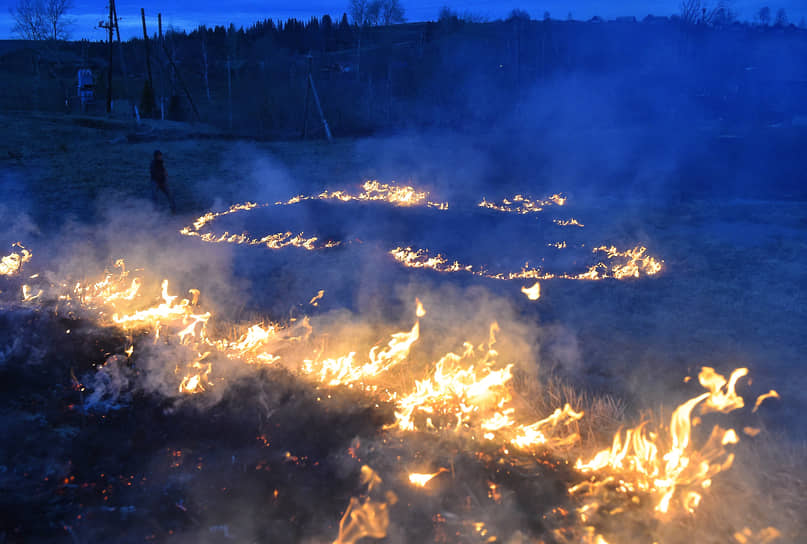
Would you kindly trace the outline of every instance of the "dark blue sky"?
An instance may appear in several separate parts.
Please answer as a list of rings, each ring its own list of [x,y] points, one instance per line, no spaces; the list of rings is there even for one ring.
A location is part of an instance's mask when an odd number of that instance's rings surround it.
[[[297,0],[293,2],[274,0],[206,0],[169,2],[154,0],[137,1],[117,0],[117,6],[123,33],[126,37],[139,33],[139,8],[144,7],[149,18],[148,23],[156,28],[156,13],[162,10],[164,24],[191,29],[200,24],[212,25],[233,22],[238,26],[247,25],[259,19],[296,17],[305,19],[327,13],[339,17],[347,9],[348,0]],[[575,19],[587,19],[595,15],[607,18],[623,15],[642,17],[648,14],[669,15],[678,12],[681,0],[622,0],[607,2],[600,0],[505,0],[401,0],[406,12],[406,18],[411,21],[434,20],[442,6],[446,5],[459,12],[468,12],[486,16],[492,19],[505,17],[515,7],[528,11],[533,18],[542,18],[544,11],[549,11],[553,18],[565,19],[570,11]],[[73,37],[103,38],[103,31],[93,29],[104,15],[106,0],[74,0],[74,7],[71,13],[76,22],[73,28]],[[807,0],[776,0],[772,3],[761,0],[735,0],[732,4],[742,20],[751,20],[762,5],[769,5],[773,14],[781,7],[786,9],[790,20],[797,23],[803,17],[807,17]],[[0,14],[0,38],[10,38],[12,25],[9,10],[18,0],[2,0]]]

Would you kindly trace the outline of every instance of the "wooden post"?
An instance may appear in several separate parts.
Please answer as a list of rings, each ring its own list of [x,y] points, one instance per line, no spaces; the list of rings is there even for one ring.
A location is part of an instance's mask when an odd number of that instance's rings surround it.
[[[113,40],[113,16],[114,4],[110,0],[109,5],[108,36],[108,67],[107,88],[106,109],[107,113],[111,113],[112,109],[112,78]]]
[[[310,72],[309,74],[309,81],[314,99],[321,118],[326,135],[329,142],[333,142],[332,135],[322,109],[314,83],[313,76]]]
[[[197,119],[197,120],[201,120],[201,118],[197,108],[196,107],[189,90],[181,76],[172,58],[168,53],[167,49],[163,43],[164,52],[170,64],[172,69],[184,91],[187,97]]]

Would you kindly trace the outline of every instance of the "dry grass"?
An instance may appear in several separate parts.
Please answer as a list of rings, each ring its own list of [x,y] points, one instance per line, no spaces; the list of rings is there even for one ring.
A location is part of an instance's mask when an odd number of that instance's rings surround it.
[[[704,495],[704,500],[695,515],[659,525],[656,530],[659,541],[668,544],[684,544],[688,543],[721,544],[729,542],[742,542],[733,536],[748,528],[752,535],[746,542],[758,544],[767,541],[759,535],[765,528],[774,527],[781,536],[771,541],[779,544],[804,542],[804,536],[807,532],[807,519],[804,515],[807,490],[807,443],[793,443],[787,437],[763,432],[755,438],[742,440],[735,449],[736,458],[732,468],[715,478],[712,486]]]
[[[558,408],[568,403],[575,411],[583,411],[586,415],[576,423],[578,433],[584,443],[596,445],[609,442],[617,430],[624,425],[627,406],[623,400],[611,395],[594,393],[574,386],[555,374],[542,379],[523,373],[515,373],[513,380],[514,391],[521,400],[540,417],[545,417]]]

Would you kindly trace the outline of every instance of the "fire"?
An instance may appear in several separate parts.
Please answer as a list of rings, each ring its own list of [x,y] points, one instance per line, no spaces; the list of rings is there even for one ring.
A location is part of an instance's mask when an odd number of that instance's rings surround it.
[[[205,386],[209,383],[209,376],[212,369],[212,363],[203,361],[211,354],[208,352],[204,354],[201,354],[195,362],[190,367],[199,372],[191,373],[183,378],[179,386],[179,392],[192,394],[196,393],[200,393],[206,390]]]
[[[321,383],[331,386],[354,384],[377,376],[404,361],[407,357],[412,346],[419,339],[419,320],[417,320],[409,332],[394,333],[385,348],[375,345],[370,351],[365,362],[357,362],[355,351],[340,357],[321,360],[304,360],[303,370],[306,374],[316,376]],[[419,302],[416,314],[418,318],[425,314]]]
[[[541,295],[540,287],[540,283],[536,281],[533,286],[529,287],[522,287],[521,292],[525,294],[529,300],[534,301],[539,299]]]
[[[614,265],[611,269],[611,274],[614,278],[619,279],[631,277],[638,278],[642,273],[648,276],[654,275],[658,273],[662,270],[662,262],[645,254],[647,250],[645,246],[637,246],[631,250],[621,251],[613,246],[608,247],[604,246],[593,249],[593,253],[604,252],[609,262],[616,258],[621,258],[626,259],[624,263]]]
[[[482,201],[478,203],[478,207],[490,209],[501,212],[522,215],[542,212],[544,208],[553,205],[563,206],[568,198],[560,194],[555,194],[545,199],[541,199],[533,200],[518,193],[511,199],[504,198],[501,202],[492,202],[483,197]]]
[[[770,391],[764,394],[759,396],[756,400],[752,412],[756,412],[764,401],[769,398],[775,398],[779,399],[780,397],[778,393],[774,390],[770,390]]]
[[[309,301],[309,304],[314,306],[318,306],[318,301],[322,299],[324,295],[324,290],[319,290],[317,294]]]
[[[614,246],[594,248],[593,253],[603,253],[603,260],[590,266],[582,273],[551,273],[526,265],[519,271],[490,272],[486,267],[462,264],[456,260],[451,260],[440,254],[431,257],[429,250],[399,246],[388,252],[398,262],[408,268],[427,268],[441,272],[466,272],[479,277],[501,280],[546,280],[550,279],[599,280],[607,278],[623,279],[654,275],[662,271],[662,261],[646,255],[646,247],[639,246],[623,251]],[[239,234],[226,231],[220,234],[201,231],[219,217],[258,208],[264,208],[269,205],[247,202],[233,205],[221,212],[208,212],[180,231],[183,235],[197,237],[204,242],[260,246],[275,250],[290,247],[302,248],[310,251],[332,248],[344,244],[337,240],[320,241],[318,237],[288,231],[265,235],[261,238],[253,237],[244,232]],[[347,202],[381,202],[401,207],[426,206],[444,210],[448,209],[448,202],[437,203],[428,200],[429,192],[416,190],[413,186],[401,186],[370,180],[362,184],[362,191],[356,194],[340,190],[334,191],[327,190],[315,195],[297,195],[285,201],[276,201],[275,205],[282,206],[293,205],[308,200]],[[540,212],[547,206],[565,206],[567,198],[564,194],[554,194],[544,199],[533,200],[517,193],[512,199],[504,199],[500,202],[491,202],[484,198],[476,206],[483,208],[521,215]],[[566,220],[554,219],[556,225],[584,227],[576,218]],[[565,241],[547,244],[558,249],[565,249],[568,245]]]
[[[572,432],[560,438],[554,436],[556,429],[561,426],[566,426],[581,419],[585,414],[581,411],[574,411],[567,402],[562,409],[558,408],[548,417],[528,425],[522,425],[514,429],[516,435],[511,441],[513,445],[520,449],[526,449],[538,446],[551,445],[557,447],[571,444],[579,439],[579,434]]]
[[[430,256],[428,249],[414,249],[410,247],[398,247],[388,253],[397,261],[407,268],[426,268],[445,273],[464,272],[480,277],[499,280],[522,280],[526,279],[543,280],[557,279],[576,280],[601,280],[611,278],[618,280],[656,275],[663,269],[663,262],[647,255],[645,246],[637,246],[632,249],[621,251],[614,246],[608,247],[602,246],[594,249],[593,253],[604,253],[605,260],[590,266],[585,272],[561,274],[546,272],[539,268],[530,268],[526,266],[519,271],[489,273],[486,268],[463,264],[455,260],[451,261],[441,254]]]
[[[31,260],[33,254],[18,242],[12,245],[12,248],[17,248],[18,251],[13,251],[9,254],[0,258],[0,276],[10,276],[15,275],[20,272],[24,264]]]
[[[179,233],[186,236],[196,237],[208,243],[231,243],[241,245],[264,246],[270,249],[281,249],[287,247],[295,247],[310,250],[333,248],[339,245],[339,241],[330,241],[320,242],[318,237],[314,236],[307,237],[302,233],[295,234],[291,231],[269,234],[259,238],[250,237],[247,233],[233,234],[226,231],[217,236],[209,232],[203,234],[199,231],[220,217],[243,211],[248,211],[258,208],[265,208],[269,204],[259,204],[252,202],[233,204],[226,210],[219,212],[209,212],[199,217],[189,226],[183,227]]]
[[[585,415],[568,404],[537,420],[520,414],[512,398],[513,362],[501,361],[496,348],[497,323],[492,323],[487,341],[477,345],[464,341],[461,348],[437,358],[420,377],[409,373],[398,388],[385,381],[383,389],[374,387],[384,374],[412,362],[413,347],[421,336],[421,320],[427,314],[422,303],[416,299],[412,328],[390,334],[389,340],[378,342],[361,358],[355,350],[339,357],[320,359],[318,351],[297,368],[301,374],[321,387],[346,386],[366,390],[394,405],[394,422],[386,428],[390,432],[459,433],[479,443],[491,443],[506,457],[512,447],[521,456],[547,448],[562,448],[580,440],[575,424]],[[728,448],[739,441],[736,431],[715,426],[707,440],[697,448],[691,432],[700,422],[698,415],[714,412],[729,413],[746,405],[735,389],[748,370],[738,367],[728,378],[705,366],[697,377],[706,391],[682,404],[673,413],[668,427],[651,429],[647,422],[615,435],[611,445],[586,460],[578,458],[575,468],[589,478],[568,491],[583,502],[577,514],[584,524],[598,507],[597,496],[607,488],[631,497],[650,496],[659,517],[678,511],[694,513],[715,476],[731,466],[734,458]],[[152,330],[156,343],[159,338],[178,340],[189,359],[176,365],[177,381],[173,386],[181,394],[198,394],[211,389],[214,362],[224,357],[249,363],[272,364],[286,356],[283,347],[294,342],[305,342],[312,329],[306,318],[292,327],[260,321],[220,338],[208,336],[208,324],[213,314],[200,306],[200,291],[189,289],[185,298],[171,291],[168,278],[161,282],[159,297],[150,298],[141,278],[132,276],[121,259],[115,263],[116,273],[108,272],[98,281],[64,286],[61,300],[74,300],[86,308],[97,311],[98,321],[130,331],[140,329]],[[659,273],[662,263],[647,255],[644,247],[623,251],[602,245],[592,252],[607,259],[578,274],[548,275],[535,268],[515,273],[492,274],[417,250],[397,248],[392,256],[413,267],[425,267],[443,271],[465,271],[483,277],[499,279],[619,279]],[[389,509],[398,499],[389,491],[382,500],[371,496],[382,480],[370,467],[362,466],[362,484],[368,488],[361,498],[352,498],[340,522],[336,544],[352,544],[365,537],[383,538],[389,526]],[[420,488],[448,469],[442,468],[433,473],[408,472],[409,484]],[[539,281],[520,290],[532,300],[540,298]],[[780,397],[772,390],[756,399],[754,412],[765,399]],[[737,532],[735,540],[756,538],[751,532]],[[490,483],[490,497],[502,497],[495,484]],[[602,536],[591,532],[589,542],[606,542]],[[308,302],[315,306],[325,293],[321,290]],[[23,286],[23,296],[33,301],[31,289]],[[216,217],[194,222],[201,229]],[[130,337],[125,353],[131,357],[134,346]],[[752,435],[759,431],[746,427],[745,434]],[[217,215],[254,208],[247,206]]]
[[[611,448],[600,451],[589,461],[578,460],[575,467],[583,473],[604,471],[610,476],[598,481],[592,480],[571,488],[570,493],[591,492],[618,479],[618,488],[626,493],[644,492],[654,496],[656,513],[665,514],[670,511],[673,499],[677,493],[682,510],[693,512],[701,500],[701,495],[696,489],[709,487],[714,476],[732,466],[734,455],[725,451],[725,446],[738,443],[736,431],[715,426],[705,444],[697,450],[692,444],[691,429],[698,421],[691,418],[694,408],[699,407],[701,413],[731,411],[743,407],[742,400],[734,390],[737,380],[748,373],[746,368],[735,369],[728,381],[709,367],[704,367],[699,374],[699,381],[708,391],[685,402],[674,411],[668,428],[650,432],[646,423],[615,435]]]
[[[574,218],[568,220],[564,220],[554,219],[552,222],[560,226],[571,226],[584,227],[584,225]]]
[[[316,195],[307,196],[303,195],[298,195],[286,201],[278,201],[274,205],[291,205],[307,200],[335,200],[343,202],[358,201],[382,201],[398,206],[417,206],[424,205],[442,210],[448,209],[448,203],[439,203],[428,201],[429,192],[417,191],[413,186],[399,186],[395,184],[386,184],[373,180],[368,180],[362,186],[363,191],[355,195],[342,191],[324,191]]]
[[[408,479],[410,483],[418,487],[424,487],[434,478],[440,474],[444,472],[448,472],[448,469],[444,468],[440,468],[437,472],[429,474],[430,473],[417,473],[413,472],[408,474]]]
[[[370,495],[372,491],[382,483],[381,477],[366,465],[362,465],[361,470],[361,484],[367,486],[367,491],[363,498],[352,497],[339,525],[339,534],[333,544],[353,544],[364,537],[377,538],[385,538],[389,524],[389,506],[397,503],[397,496],[389,490],[385,495],[385,501],[373,500]]]
[[[39,289],[35,294],[29,285],[26,284],[22,286],[22,301],[27,302],[33,301],[37,299],[42,295],[43,291]]]
[[[755,534],[750,528],[746,527],[742,531],[738,531],[734,533],[733,537],[736,542],[740,544],[767,544],[779,539],[782,535],[775,527],[768,527],[761,530]]]

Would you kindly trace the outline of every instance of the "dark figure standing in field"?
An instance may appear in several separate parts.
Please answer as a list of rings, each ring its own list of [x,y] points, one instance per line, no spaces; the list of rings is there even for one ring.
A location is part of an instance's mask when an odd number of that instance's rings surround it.
[[[170,207],[172,213],[176,213],[176,206],[173,196],[168,187],[166,170],[164,165],[162,153],[158,150],[156,150],[150,166],[150,171],[152,195],[153,200],[156,206],[158,195],[157,191],[160,190],[166,195],[169,201]]]

